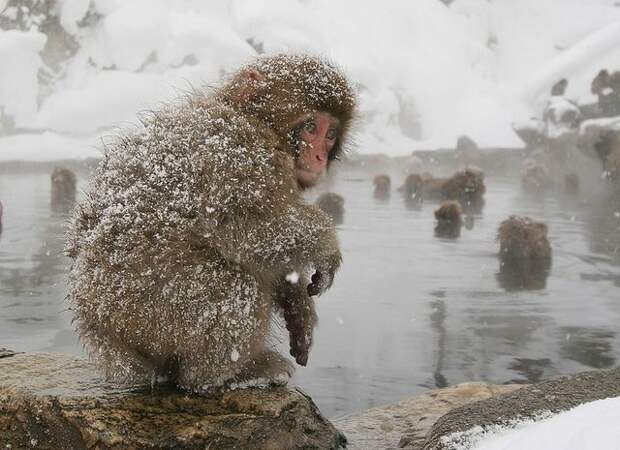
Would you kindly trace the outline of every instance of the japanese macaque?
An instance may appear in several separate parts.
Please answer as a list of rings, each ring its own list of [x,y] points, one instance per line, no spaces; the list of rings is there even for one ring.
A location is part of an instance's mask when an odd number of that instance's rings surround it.
[[[499,255],[500,259],[500,271],[497,277],[501,285],[508,290],[521,289],[539,289],[544,288],[551,264],[551,247],[547,237],[548,230],[546,224],[531,219],[527,217],[511,216],[500,224],[497,237],[500,245]]]
[[[591,92],[597,95],[598,99],[598,104],[601,114],[606,117],[620,115],[620,71],[616,71],[611,74],[606,69],[602,69],[592,81],[591,86]]]
[[[425,178],[422,187],[422,195],[424,199],[437,200],[457,200],[461,205],[465,211],[476,213],[480,212],[484,204],[484,200],[483,196],[486,191],[483,172],[473,167],[458,171],[449,178]]]
[[[374,186],[374,198],[380,200],[385,200],[390,197],[391,187],[391,180],[389,176],[384,174],[374,176],[373,182]]]
[[[423,187],[427,181],[432,180],[432,176],[428,173],[417,174],[416,172],[407,176],[402,186],[397,189],[403,194],[403,197],[407,206],[414,206],[419,205],[423,200],[424,196]]]
[[[609,131],[602,136],[595,145],[595,151],[599,156],[603,164],[604,176],[611,181],[612,185],[615,189],[620,189],[620,131]]]
[[[342,224],[344,216],[344,198],[340,195],[336,193],[328,192],[319,196],[315,203],[319,208],[330,216],[336,225]]]
[[[442,203],[438,209],[433,212],[437,221],[437,224],[435,228],[435,235],[438,237],[457,238],[460,234],[461,227],[463,224],[463,210],[459,202],[454,200],[449,200]]]
[[[602,68],[599,72],[591,82],[591,93],[596,95],[600,95],[605,89],[609,87],[610,77],[608,70]]]
[[[523,162],[521,170],[521,186],[524,191],[531,194],[539,194],[545,191],[552,186],[552,184],[549,171],[545,165],[537,160],[528,158]]]
[[[578,195],[580,188],[580,181],[579,176],[575,173],[571,173],[566,175],[564,181],[565,193],[569,195]]]
[[[568,80],[564,78],[562,78],[552,86],[551,91],[551,95],[554,96],[564,96],[568,85]]]
[[[303,201],[301,191],[314,185],[342,153],[355,112],[355,98],[351,84],[337,67],[319,58],[300,55],[279,55],[261,58],[241,69],[214,91],[197,92],[142,119],[142,130],[121,136],[107,147],[86,199],[75,209],[66,250],[73,259],[68,293],[79,335],[93,358],[111,378],[123,380],[167,380],[184,389],[197,392],[259,384],[285,384],[293,369],[289,361],[269,347],[272,314],[281,312],[290,336],[290,352],[300,366],[307,363],[316,316],[312,297],[327,291],[342,260],[332,220],[320,209]]]
[[[482,171],[472,167],[457,172],[447,179],[442,188],[443,198],[451,200],[457,200],[466,211],[479,212],[482,208],[484,204],[483,196],[486,191],[486,187],[484,183],[484,175]]]
[[[512,260],[520,260],[525,261],[537,259],[546,259],[551,257],[551,248],[547,236],[547,226],[543,222],[539,222],[527,217],[511,216],[500,224],[497,238],[500,244],[500,258],[507,261]]]
[[[478,146],[476,142],[467,135],[463,135],[458,137],[455,151],[455,155],[456,159],[466,164],[477,163],[481,157],[481,153]]]
[[[67,212],[73,207],[76,197],[76,176],[72,171],[66,168],[56,167],[51,174],[51,207],[55,210]]]

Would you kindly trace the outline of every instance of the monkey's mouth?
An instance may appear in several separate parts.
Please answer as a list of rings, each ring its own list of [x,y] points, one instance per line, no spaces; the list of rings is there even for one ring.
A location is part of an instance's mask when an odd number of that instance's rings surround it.
[[[324,175],[325,171],[320,171],[318,172],[310,169],[298,167],[296,170],[296,176],[300,186],[304,188],[314,186],[320,179]]]

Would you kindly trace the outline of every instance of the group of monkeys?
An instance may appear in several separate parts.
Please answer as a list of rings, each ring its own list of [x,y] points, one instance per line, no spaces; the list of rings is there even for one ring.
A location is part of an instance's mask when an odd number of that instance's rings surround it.
[[[471,214],[479,213],[483,209],[486,189],[483,173],[479,169],[471,167],[458,171],[448,178],[434,178],[429,172],[408,174],[399,190],[403,196],[407,206],[419,206],[424,200],[439,201],[441,205],[433,212],[436,220],[435,234],[439,237],[455,238],[459,236],[462,225],[467,225],[466,212],[471,221]],[[548,269],[551,261],[551,248],[547,236],[547,225],[527,217],[511,216],[500,224],[497,236],[500,246],[499,254],[503,270],[519,270],[525,280],[528,271]],[[336,224],[342,223],[344,215],[344,197],[330,191],[319,196],[315,204],[331,216]],[[373,178],[375,200],[386,200],[391,196],[391,179],[389,175],[381,174]]]
[[[458,171],[449,178],[435,178],[429,173],[409,174],[398,190],[402,195],[407,206],[417,208],[426,200],[442,202],[434,212],[436,220],[435,233],[436,237],[451,238],[459,237],[462,224],[468,227],[473,225],[473,214],[479,213],[484,205],[484,194],[486,190],[482,171],[473,167]],[[498,280],[505,289],[539,289],[544,287],[551,263],[551,248],[547,235],[547,226],[543,223],[527,217],[511,216],[500,224],[497,235],[499,243],[500,270],[498,274]],[[337,224],[342,222],[344,214],[344,198],[338,194],[330,192],[320,195],[315,204],[329,214]],[[391,196],[391,179],[387,174],[374,176],[374,197],[383,202]]]

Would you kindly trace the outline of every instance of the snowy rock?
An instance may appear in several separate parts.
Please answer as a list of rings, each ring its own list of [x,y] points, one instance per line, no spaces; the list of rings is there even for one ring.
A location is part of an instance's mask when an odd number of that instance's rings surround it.
[[[17,353],[15,352],[5,348],[0,348],[0,358],[3,358],[15,355]]]
[[[389,405],[370,409],[364,412],[335,420],[335,425],[347,435],[349,442],[348,448],[359,450],[373,450],[391,448],[402,448],[413,449],[421,447],[430,428],[439,418],[454,408],[476,401],[486,399],[505,393],[511,392],[523,385],[492,385],[480,382],[471,382],[440,389],[430,390],[417,397]]]
[[[524,387],[514,392],[467,405],[454,409],[439,419],[432,427],[427,436],[427,440],[423,447],[414,447],[426,450],[450,450],[465,447],[444,438],[455,433],[464,432],[477,427],[484,429],[513,421],[539,417],[543,414],[565,411],[584,403],[606,398],[620,396],[620,369],[590,371],[546,381]]]
[[[211,397],[193,396],[167,388],[133,387],[113,385],[102,380],[92,365],[85,360],[62,354],[24,354],[2,357],[4,350],[0,350],[0,448],[36,448],[41,450],[64,449],[96,449],[100,450],[163,448],[203,449],[207,448],[294,449],[336,449],[347,441],[320,413],[310,398],[297,390],[284,388],[238,390]]]

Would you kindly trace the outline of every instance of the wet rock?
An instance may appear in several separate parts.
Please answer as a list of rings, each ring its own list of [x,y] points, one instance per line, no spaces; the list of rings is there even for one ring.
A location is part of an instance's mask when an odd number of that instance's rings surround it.
[[[12,356],[18,353],[5,348],[0,348],[0,358],[3,358]]]
[[[344,437],[319,412],[311,399],[298,390],[290,388],[256,389],[239,390],[212,397],[186,395],[171,388],[120,387],[104,382],[91,364],[81,359],[66,355],[48,353],[44,354],[22,354],[0,359],[0,448],[53,450],[95,449],[99,450],[134,449],[303,449],[335,449],[345,443]]]
[[[506,423],[514,419],[531,418],[548,411],[555,413],[567,410],[584,403],[606,398],[620,396],[620,369],[586,371],[573,376],[567,376],[545,381],[532,385],[526,386],[514,392],[465,405],[461,407],[454,409],[439,419],[432,427],[422,448],[424,450],[449,450],[453,447],[441,439],[457,432],[467,431],[477,425],[483,428],[493,425]]]
[[[374,408],[359,414],[348,416],[334,421],[335,426],[347,435],[349,443],[347,449],[360,450],[372,450],[402,448],[411,449],[420,449],[424,443],[426,435],[435,421],[452,409],[471,402],[489,398],[501,394],[513,391],[524,385],[494,385],[478,382],[471,382],[441,389],[431,390],[418,397],[406,400],[390,405]]]

